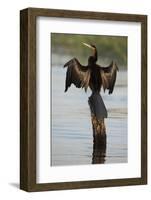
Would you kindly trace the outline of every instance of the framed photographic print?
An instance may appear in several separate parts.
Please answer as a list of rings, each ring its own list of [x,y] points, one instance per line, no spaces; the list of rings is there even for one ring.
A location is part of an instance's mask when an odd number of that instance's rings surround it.
[[[20,188],[26,191],[38,191],[72,189],[146,184],[147,182],[147,15],[108,13],[32,8],[28,8],[20,11],[20,131]]]

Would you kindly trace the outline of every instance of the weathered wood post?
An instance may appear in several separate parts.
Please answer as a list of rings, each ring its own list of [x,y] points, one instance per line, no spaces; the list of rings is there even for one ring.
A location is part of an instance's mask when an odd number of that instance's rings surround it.
[[[99,93],[92,93],[92,94],[89,98],[88,102],[90,107],[91,114],[91,118],[93,133],[93,148],[92,163],[95,164],[100,163],[104,163],[105,159],[106,151],[106,131],[104,118],[107,118],[107,111],[106,109],[103,101],[102,98]]]

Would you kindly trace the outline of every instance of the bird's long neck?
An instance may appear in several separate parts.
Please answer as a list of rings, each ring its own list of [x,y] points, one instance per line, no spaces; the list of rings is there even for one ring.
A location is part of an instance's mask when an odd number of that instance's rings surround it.
[[[93,55],[95,62],[96,62],[98,58],[97,53],[97,49],[95,47],[93,50]]]

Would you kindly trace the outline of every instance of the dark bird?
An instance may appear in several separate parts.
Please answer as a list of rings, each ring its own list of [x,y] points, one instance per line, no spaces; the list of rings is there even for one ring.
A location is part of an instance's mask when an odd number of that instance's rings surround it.
[[[92,94],[96,94],[90,99],[91,101],[91,105],[93,105],[93,108],[92,108],[97,116],[102,116],[102,111],[104,108],[104,117],[107,117],[107,112],[101,96],[97,94],[99,94],[101,90],[102,87],[104,91],[104,93],[107,88],[109,92],[110,95],[113,91],[116,79],[118,68],[115,62],[112,61],[110,65],[106,67],[103,67],[97,64],[96,63],[98,59],[98,57],[97,50],[95,46],[91,44],[91,45],[84,43],[82,43],[86,46],[92,49],[93,50],[93,54],[88,58],[88,62],[87,66],[85,66],[81,65],[77,58],[74,58],[67,62],[63,67],[67,67],[66,77],[65,88],[65,92],[67,91],[69,87],[73,84],[78,88],[84,88],[86,92],[88,87],[92,90]],[[98,108],[98,107],[100,106],[100,112]]]

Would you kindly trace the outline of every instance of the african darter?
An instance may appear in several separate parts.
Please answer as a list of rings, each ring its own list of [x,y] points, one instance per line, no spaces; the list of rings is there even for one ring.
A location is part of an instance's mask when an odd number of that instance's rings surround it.
[[[93,54],[88,58],[88,62],[87,66],[85,66],[81,65],[77,58],[74,58],[67,62],[63,67],[67,67],[66,77],[65,88],[65,93],[71,85],[72,83],[78,88],[84,88],[86,92],[88,87],[92,90],[92,94],[90,98],[89,97],[89,102],[91,109],[91,110],[95,115],[98,118],[106,118],[107,116],[107,112],[105,106],[101,97],[99,93],[102,87],[104,91],[104,93],[107,88],[109,92],[109,94],[112,94],[114,87],[116,79],[118,68],[115,62],[112,61],[110,65],[106,67],[103,67],[97,64],[98,56],[96,47],[94,45],[90,44],[82,43],[86,46],[92,49],[93,50]]]

